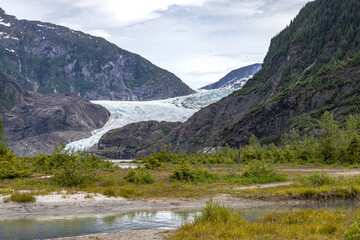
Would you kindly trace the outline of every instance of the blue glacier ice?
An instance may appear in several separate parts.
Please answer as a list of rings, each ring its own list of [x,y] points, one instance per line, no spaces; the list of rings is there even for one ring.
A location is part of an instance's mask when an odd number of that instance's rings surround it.
[[[98,143],[101,137],[107,132],[112,129],[119,128],[131,123],[153,120],[159,121],[178,122],[176,121],[184,122],[200,109],[218,101],[224,97],[228,96],[234,89],[229,88],[224,89],[210,90],[205,90],[197,92],[197,93],[185,96],[162,100],[148,101],[92,101],[93,103],[101,105],[107,109],[111,113],[109,120],[102,128],[94,130],[91,137],[72,142],[66,145],[66,149],[81,150],[85,150]]]

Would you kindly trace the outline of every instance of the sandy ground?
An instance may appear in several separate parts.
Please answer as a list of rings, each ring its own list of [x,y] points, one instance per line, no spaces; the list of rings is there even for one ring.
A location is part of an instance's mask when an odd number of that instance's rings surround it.
[[[158,240],[165,239],[175,233],[175,230],[133,230],[131,231],[126,231],[115,233],[110,233],[99,235],[84,236],[80,237],[66,238],[63,240],[118,240],[138,240],[142,239],[151,240]]]
[[[36,202],[23,204],[11,202],[5,203],[2,201],[5,196],[0,196],[0,219],[25,218],[40,218],[68,216],[82,216],[107,215],[117,213],[136,211],[171,210],[195,210],[202,209],[208,202],[212,200],[233,208],[244,208],[258,206],[264,206],[278,204],[275,202],[271,202],[239,198],[224,194],[211,198],[187,198],[165,199],[157,199],[138,201],[133,201],[122,198],[109,197],[99,194],[94,194],[80,193],[69,195],[55,193],[55,194],[43,196],[36,196]],[[93,197],[88,198],[89,194]],[[248,188],[254,188],[253,185]],[[269,186],[276,186],[273,184]]]

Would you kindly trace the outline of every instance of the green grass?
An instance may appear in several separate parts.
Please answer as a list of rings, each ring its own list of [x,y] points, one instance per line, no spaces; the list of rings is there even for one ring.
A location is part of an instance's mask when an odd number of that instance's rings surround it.
[[[254,222],[246,220],[237,212],[215,203],[210,202],[203,210],[201,215],[195,218],[193,223],[186,224],[179,229],[174,236],[169,238],[173,240],[182,239],[258,239],[266,240],[281,239],[343,239],[345,231],[351,231],[347,229],[356,229],[350,233],[357,232],[359,228],[350,226],[355,216],[352,211],[334,211],[334,212],[322,210],[302,210],[279,215],[270,214],[265,216],[259,220]],[[359,239],[357,238],[348,238],[351,239]]]
[[[4,197],[4,202],[8,202],[13,201],[11,202],[26,203],[35,202],[36,200],[36,199],[31,192],[13,192],[9,197],[5,198]]]

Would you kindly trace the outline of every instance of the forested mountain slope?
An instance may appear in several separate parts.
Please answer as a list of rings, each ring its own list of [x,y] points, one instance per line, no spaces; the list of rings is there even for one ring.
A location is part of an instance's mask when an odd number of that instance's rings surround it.
[[[317,0],[307,4],[286,28],[271,40],[270,48],[264,60],[262,68],[242,89],[235,92],[228,97],[198,112],[186,122],[182,124],[163,140],[163,143],[171,144],[175,150],[197,151],[207,147],[223,145],[238,146],[247,142],[249,137],[253,134],[265,141],[274,141],[278,135],[297,129],[303,132],[307,132],[317,128],[317,120],[326,111],[333,113],[336,119],[341,121],[346,115],[360,113],[360,37],[360,1],[354,0]]]

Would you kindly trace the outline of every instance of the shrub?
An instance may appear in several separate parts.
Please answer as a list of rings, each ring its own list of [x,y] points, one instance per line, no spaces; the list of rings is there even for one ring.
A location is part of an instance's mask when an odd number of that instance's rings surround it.
[[[357,216],[354,222],[349,229],[345,231],[344,238],[344,240],[356,240],[360,239],[360,216]]]
[[[151,184],[157,181],[156,180],[150,173],[148,173],[141,172],[138,170],[130,169],[124,178],[125,180],[131,183],[138,184]]]
[[[36,199],[31,192],[16,192],[12,194],[11,195],[11,196],[7,198],[4,199],[4,202],[8,202],[10,201],[22,203],[33,202],[37,201],[36,200]]]
[[[240,177],[242,181],[243,184],[261,183],[265,183],[281,181],[286,181],[286,179],[285,175],[280,173],[276,171],[276,169],[272,167],[267,165],[265,162],[261,161],[255,161],[248,165],[247,167]]]
[[[301,176],[297,177],[296,182],[297,182],[305,186],[317,187],[325,185],[331,185],[335,183],[336,181],[337,180],[329,175],[329,174],[321,172],[317,172],[317,173],[310,174],[309,176]]]
[[[207,170],[199,169],[193,169],[187,161],[185,161],[178,167],[174,170],[173,171],[173,175],[169,176],[171,181],[175,180],[189,182],[200,182],[213,181],[217,179],[218,179],[218,175],[213,173],[211,173]]]
[[[18,158],[14,153],[10,151],[6,151],[3,155],[0,155],[0,179],[6,179],[6,178],[10,179],[17,178],[26,177],[31,175],[31,171],[29,166],[22,161],[22,159]]]
[[[70,187],[79,186],[85,184],[86,181],[91,182],[95,181],[96,179],[96,173],[91,169],[84,167],[82,167],[80,163],[77,161],[73,159],[69,159],[68,161],[64,163],[60,169],[54,173],[54,175],[52,179],[53,183],[61,187]]]
[[[159,159],[154,156],[151,155],[145,159],[145,163],[143,165],[145,168],[150,169],[155,169],[159,168],[163,166],[163,163],[160,162]]]

